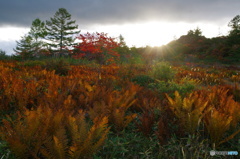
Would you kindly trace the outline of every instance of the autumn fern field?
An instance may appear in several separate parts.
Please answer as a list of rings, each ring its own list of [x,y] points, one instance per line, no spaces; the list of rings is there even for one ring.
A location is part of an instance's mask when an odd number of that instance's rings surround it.
[[[206,65],[194,63],[179,63],[160,61],[152,63],[134,63],[103,65],[92,62],[78,64],[62,59],[53,59],[49,61],[45,60],[9,61],[0,61],[0,119],[0,154],[1,159],[13,159],[17,158],[26,159],[37,159],[54,158],[59,159],[76,158],[110,159],[116,158],[143,159],[166,158],[172,159],[179,158],[213,158],[209,155],[211,150],[222,151],[240,151],[240,70],[237,66],[215,65]],[[218,158],[229,158],[234,156],[214,156]]]

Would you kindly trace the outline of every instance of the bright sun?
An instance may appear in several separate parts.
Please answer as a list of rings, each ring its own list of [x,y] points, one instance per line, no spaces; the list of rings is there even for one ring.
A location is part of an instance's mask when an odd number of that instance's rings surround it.
[[[133,28],[133,37],[138,37],[134,40],[136,40],[137,44],[143,45],[156,46],[160,46],[167,43],[172,40],[174,39],[173,28],[174,30],[173,26],[167,23],[159,22],[146,22],[148,23],[138,24]]]

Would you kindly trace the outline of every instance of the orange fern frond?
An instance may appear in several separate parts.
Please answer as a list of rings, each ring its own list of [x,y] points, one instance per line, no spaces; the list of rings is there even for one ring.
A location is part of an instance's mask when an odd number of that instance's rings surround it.
[[[211,109],[206,110],[207,104],[208,106],[208,101],[202,95],[197,93],[198,92],[193,92],[183,99],[182,98],[176,90],[175,95],[175,99],[173,99],[166,94],[170,108],[175,115],[180,119],[181,123],[181,125],[185,128],[188,133],[193,134],[197,129],[198,128],[202,118],[203,118],[204,114],[205,114],[204,111],[208,111]]]

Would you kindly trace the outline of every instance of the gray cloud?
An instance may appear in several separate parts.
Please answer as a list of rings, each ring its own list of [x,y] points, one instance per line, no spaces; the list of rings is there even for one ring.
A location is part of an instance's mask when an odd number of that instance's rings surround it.
[[[46,20],[53,16],[58,9],[62,7],[67,9],[72,16],[72,19],[77,20],[78,24],[86,25],[99,24],[118,24],[149,20],[162,20],[175,21],[196,22],[201,21],[217,23],[223,23],[227,18],[229,22],[234,16],[239,14],[240,0],[164,0],[92,0],[41,0],[37,1],[31,0],[8,0],[6,1],[2,0],[0,3],[0,26],[6,25],[25,26],[23,27],[30,26],[32,21],[36,18]]]

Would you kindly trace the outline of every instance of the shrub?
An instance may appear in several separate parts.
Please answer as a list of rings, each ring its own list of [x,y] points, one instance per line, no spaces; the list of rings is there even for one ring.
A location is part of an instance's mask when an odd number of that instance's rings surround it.
[[[0,49],[0,60],[10,60],[12,58],[6,54],[6,52]]]
[[[153,78],[163,81],[168,81],[173,79],[175,74],[175,72],[167,62],[159,62],[154,65],[150,74],[151,74]]]

